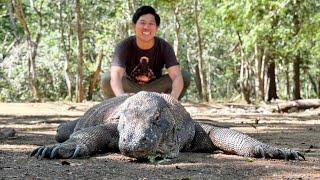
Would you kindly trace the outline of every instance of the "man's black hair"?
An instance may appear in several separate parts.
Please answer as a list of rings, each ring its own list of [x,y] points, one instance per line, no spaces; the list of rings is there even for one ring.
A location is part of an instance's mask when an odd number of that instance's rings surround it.
[[[156,25],[159,26],[160,24],[160,17],[156,12],[154,8],[150,6],[141,6],[141,7],[137,9],[132,18],[132,21],[135,25],[136,23],[140,17],[141,16],[147,14],[151,14],[155,17]]]

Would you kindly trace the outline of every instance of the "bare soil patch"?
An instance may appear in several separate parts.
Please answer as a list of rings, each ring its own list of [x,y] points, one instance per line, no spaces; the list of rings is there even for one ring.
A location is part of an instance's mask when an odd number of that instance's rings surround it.
[[[229,127],[243,132],[264,142],[281,147],[286,147],[298,150],[305,155],[307,161],[291,161],[256,159],[224,154],[220,152],[210,153],[181,153],[178,158],[160,163],[141,163],[117,153],[100,154],[87,159],[55,160],[38,160],[33,157],[29,159],[28,154],[35,148],[39,146],[54,143],[55,130],[59,123],[75,119],[83,114],[87,109],[95,104],[90,102],[81,104],[61,103],[8,103],[0,103],[0,128],[10,127],[16,130],[15,138],[0,138],[0,179],[320,179],[320,109],[315,109],[286,114],[272,113],[264,109],[251,106],[214,104],[184,104],[187,109],[196,120],[220,126]]]

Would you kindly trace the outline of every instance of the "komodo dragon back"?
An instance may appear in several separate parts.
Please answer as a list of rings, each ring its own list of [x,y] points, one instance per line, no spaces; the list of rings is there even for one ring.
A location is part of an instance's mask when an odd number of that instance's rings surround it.
[[[118,119],[116,118],[115,118],[118,113],[120,110],[120,105],[130,96],[126,95],[122,95],[124,96],[115,97],[110,99],[107,99],[100,103],[92,107],[87,111],[86,110],[85,114],[76,120],[69,122],[60,124],[57,129],[57,133],[55,138],[57,142],[63,142],[69,139],[70,135],[73,133],[86,128],[99,125],[102,124],[114,123],[118,123]]]

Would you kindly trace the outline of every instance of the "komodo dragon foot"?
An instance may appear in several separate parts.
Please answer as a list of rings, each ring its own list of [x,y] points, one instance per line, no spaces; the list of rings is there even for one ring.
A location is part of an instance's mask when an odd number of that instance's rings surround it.
[[[46,158],[54,159],[55,158],[65,158],[65,159],[69,158],[84,157],[89,155],[89,151],[86,145],[80,144],[75,143],[77,142],[72,142],[68,141],[70,142],[61,143],[48,146],[45,146],[39,147],[31,152],[30,156],[34,156],[41,160],[41,159]]]
[[[59,143],[47,146],[42,146],[35,149],[31,152],[30,156],[34,156],[40,159],[46,158],[50,159],[59,158],[63,158],[67,159],[70,158],[85,157],[90,155],[96,153],[104,151],[108,149],[117,149],[118,145],[117,146],[119,137],[114,124],[110,124],[105,126],[95,126],[83,129],[72,134],[68,140],[62,143]]]
[[[261,142],[247,135],[232,129],[225,128],[213,127],[210,131],[209,135],[211,140],[214,145],[226,153],[231,154],[235,154],[248,157],[264,158],[269,159],[275,159],[296,160],[305,160],[305,157],[299,152],[291,149],[275,147]]]
[[[254,157],[261,157],[267,159],[269,158],[274,159],[295,160],[305,160],[305,157],[298,151],[293,150],[291,149],[283,148],[279,148],[267,145],[268,144],[261,143],[260,145],[256,145],[252,151],[254,155]]]

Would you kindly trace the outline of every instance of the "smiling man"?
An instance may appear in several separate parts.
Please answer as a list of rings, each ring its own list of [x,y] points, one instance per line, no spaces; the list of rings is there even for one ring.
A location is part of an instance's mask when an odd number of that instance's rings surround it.
[[[110,98],[115,96],[119,96],[127,93],[132,94],[141,91],[150,91],[169,94],[177,99],[181,99],[190,83],[190,74],[186,71],[181,71],[180,67],[172,47],[163,39],[156,36],[157,31],[160,24],[160,18],[155,9],[150,6],[143,6],[138,8],[132,18],[135,35],[128,37],[119,43],[116,48],[111,66],[110,71],[103,74],[101,80],[101,87],[106,98]],[[168,74],[162,74],[164,67],[167,69]]]

